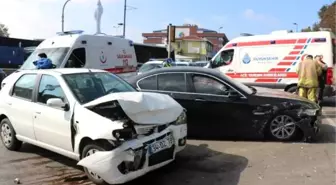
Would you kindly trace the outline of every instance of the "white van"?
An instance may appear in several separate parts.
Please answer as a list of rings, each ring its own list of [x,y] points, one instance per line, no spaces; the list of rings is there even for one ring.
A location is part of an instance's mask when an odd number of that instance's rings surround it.
[[[125,76],[136,75],[137,60],[133,42],[124,38],[102,35],[89,35],[73,32],[66,32],[64,34],[44,40],[27,59],[21,67],[20,69],[35,69],[33,61],[37,60],[37,55],[40,53],[46,53],[53,63],[58,68],[69,68],[73,67],[78,68],[88,68],[103,69],[112,72],[121,76]]]
[[[268,35],[243,36],[233,39],[222,48],[211,60],[211,67],[219,70],[232,78],[249,85],[258,86],[281,89],[290,92],[295,92],[298,80],[298,76],[296,72],[296,66],[307,54],[314,55],[323,55],[324,62],[328,64],[327,81],[327,85],[325,91],[325,96],[333,96],[335,93],[335,81],[334,76],[336,56],[336,46],[335,35],[329,31],[308,32],[290,33],[286,31],[275,31]]]

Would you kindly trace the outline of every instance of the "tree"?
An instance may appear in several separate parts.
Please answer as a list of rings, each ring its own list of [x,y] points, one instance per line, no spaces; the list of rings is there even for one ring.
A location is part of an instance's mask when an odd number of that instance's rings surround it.
[[[319,24],[320,27],[325,28],[329,28],[333,31],[332,32],[336,33],[336,0],[334,3],[327,7],[327,9],[323,10],[322,11],[323,6],[320,11],[320,12],[323,11],[323,13],[321,15],[321,20]]]
[[[0,36],[9,37],[9,34],[8,29],[5,25],[0,23]]]

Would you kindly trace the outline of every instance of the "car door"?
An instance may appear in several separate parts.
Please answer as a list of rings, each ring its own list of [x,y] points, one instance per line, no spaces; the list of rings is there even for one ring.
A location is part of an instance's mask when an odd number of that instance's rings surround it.
[[[15,129],[17,135],[22,136],[29,139],[36,140],[33,126],[33,116],[34,112],[31,108],[34,103],[32,101],[34,89],[37,83],[37,74],[24,74],[17,80],[9,94],[4,100],[5,104],[5,109],[8,113],[9,118],[13,125]]]
[[[190,106],[190,102],[192,98],[188,92],[188,87],[186,81],[186,74],[182,72],[166,72],[168,73],[164,73],[148,76],[137,81],[136,85],[138,89],[142,91],[153,92],[161,93],[166,94],[170,96],[176,100],[177,102],[181,104],[181,106],[187,109],[187,116],[189,120],[189,116],[190,112],[189,113],[188,109]]]
[[[248,99],[247,99],[235,89],[223,81],[213,76],[199,73],[191,73],[187,76],[192,80],[194,96],[193,94],[194,102],[193,111],[198,116],[194,127],[197,128],[197,134],[209,137],[232,137],[244,135],[246,128],[250,126],[252,110],[248,103]],[[228,94],[236,94],[235,98],[233,98]]]
[[[68,100],[63,90],[62,86],[60,82],[55,76],[43,74],[39,83],[36,98],[36,104],[34,107],[34,128],[37,141],[39,141],[49,145],[63,149],[68,151],[72,151],[71,134],[71,122],[72,110],[65,110],[61,108],[57,108],[48,106],[47,103],[48,99],[53,98],[60,98],[63,102],[68,103]]]

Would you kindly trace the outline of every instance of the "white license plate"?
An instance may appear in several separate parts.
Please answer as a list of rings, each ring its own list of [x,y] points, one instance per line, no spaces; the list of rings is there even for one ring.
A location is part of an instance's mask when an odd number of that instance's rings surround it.
[[[170,135],[150,145],[150,154],[153,154],[163,150],[169,148],[173,145],[174,145],[174,139],[171,133]]]

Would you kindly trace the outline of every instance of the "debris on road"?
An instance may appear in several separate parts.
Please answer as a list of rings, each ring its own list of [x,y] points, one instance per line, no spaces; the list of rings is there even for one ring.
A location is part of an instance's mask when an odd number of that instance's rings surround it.
[[[19,178],[15,178],[14,181],[15,184],[21,184],[20,179]]]

